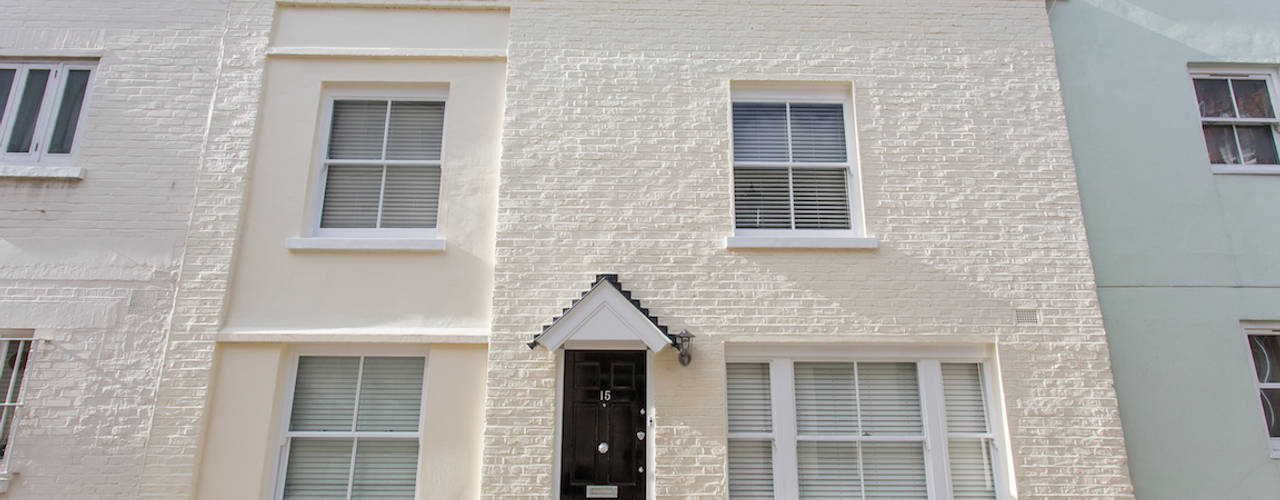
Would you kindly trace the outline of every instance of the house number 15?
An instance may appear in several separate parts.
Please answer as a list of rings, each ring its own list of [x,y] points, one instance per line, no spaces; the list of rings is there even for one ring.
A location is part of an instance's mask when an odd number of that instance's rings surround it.
[[[612,395],[610,390],[602,390],[604,391],[600,391],[600,400],[603,401],[607,401],[611,400]]]

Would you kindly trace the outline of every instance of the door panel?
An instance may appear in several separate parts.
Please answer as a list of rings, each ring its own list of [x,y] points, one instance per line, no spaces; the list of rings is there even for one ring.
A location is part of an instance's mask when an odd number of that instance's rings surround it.
[[[573,500],[610,497],[587,497],[587,486],[616,486],[618,499],[641,500],[645,499],[645,482],[646,446],[638,433],[647,431],[644,411],[646,398],[645,351],[566,351],[565,377],[565,397],[562,428],[561,500]],[[601,443],[608,446],[602,453]]]

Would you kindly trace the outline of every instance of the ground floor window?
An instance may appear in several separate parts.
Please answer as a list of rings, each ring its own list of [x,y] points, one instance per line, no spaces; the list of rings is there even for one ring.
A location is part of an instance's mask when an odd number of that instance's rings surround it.
[[[417,478],[425,366],[425,356],[299,356],[293,385],[288,426],[285,435],[287,449],[280,491],[282,499],[414,499]]]
[[[31,338],[7,335],[0,339],[0,389],[3,393],[3,398],[0,402],[0,459],[4,464],[3,469],[7,471],[12,439],[12,431],[15,427],[23,401],[23,390],[29,358],[32,351],[33,342]]]
[[[991,418],[987,365],[982,362],[952,362],[935,359],[903,361],[864,361],[820,359],[779,358],[727,364],[729,445],[728,452],[730,498],[870,499],[875,498],[998,499],[998,454]]]

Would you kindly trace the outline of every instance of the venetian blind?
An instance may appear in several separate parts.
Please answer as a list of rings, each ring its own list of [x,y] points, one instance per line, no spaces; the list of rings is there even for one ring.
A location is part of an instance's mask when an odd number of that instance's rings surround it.
[[[728,429],[729,433],[744,432],[767,432],[771,431],[772,421],[769,370],[769,365],[764,363],[729,363],[727,367]]]
[[[957,499],[996,499],[992,459],[992,440],[987,436],[989,425],[987,416],[982,366],[976,363],[942,363],[942,372],[948,431],[951,435],[948,441],[948,450],[952,482],[953,497]]]
[[[367,357],[364,362],[356,425],[356,431],[398,432],[415,432],[419,428],[425,361],[422,357]]]
[[[728,445],[729,495],[730,499],[774,499],[772,443],[768,441],[735,440],[731,438]]]
[[[731,363],[726,365],[727,377],[728,420],[729,429],[728,464],[729,493],[731,499],[773,498],[773,440],[766,438],[741,438],[734,434],[747,433],[767,433],[772,431],[772,404],[769,365],[765,363]]]
[[[419,439],[416,434],[420,426],[425,358],[418,357],[304,356],[299,359],[290,424],[290,444],[284,489],[285,499],[362,499],[412,499],[415,490]],[[332,435],[318,436],[317,431]]]
[[[847,149],[843,105],[836,103],[749,103],[733,104],[735,199],[735,227],[747,229],[850,229],[851,223],[848,190]]]
[[[326,164],[325,185],[320,224],[321,228],[433,228],[437,226],[441,172],[440,166],[443,130],[444,102],[365,100],[336,100],[333,104],[332,118]]]

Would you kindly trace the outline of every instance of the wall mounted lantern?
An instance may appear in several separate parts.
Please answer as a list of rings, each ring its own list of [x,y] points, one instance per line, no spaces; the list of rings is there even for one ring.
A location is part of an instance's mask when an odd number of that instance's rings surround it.
[[[691,339],[696,337],[685,329],[679,334],[675,336],[674,335],[675,345],[678,351],[678,358],[681,365],[686,366],[690,364],[692,358],[691,355]]]

